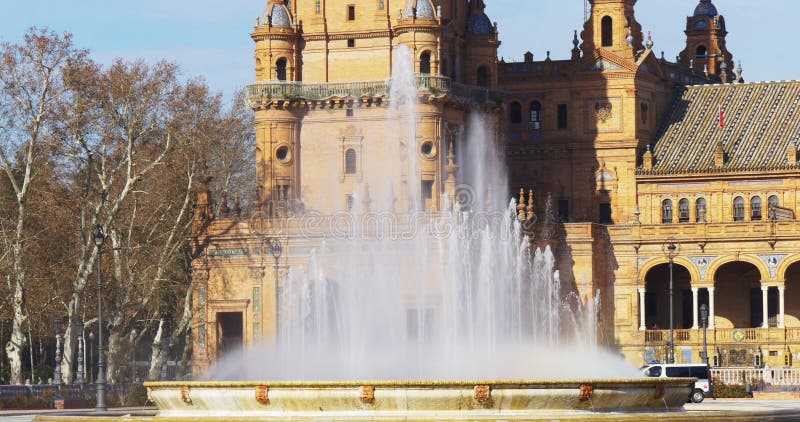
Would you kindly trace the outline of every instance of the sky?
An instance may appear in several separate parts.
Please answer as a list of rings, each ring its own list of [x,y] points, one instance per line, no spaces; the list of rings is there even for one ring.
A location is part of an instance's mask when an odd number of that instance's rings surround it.
[[[249,36],[256,18],[262,12],[268,0],[147,0],[125,1],[103,0],[0,0],[0,41],[19,42],[24,31],[31,26],[43,26],[61,32],[72,32],[76,46],[89,49],[96,60],[107,64],[119,56],[130,61],[142,58],[148,61],[166,59],[179,63],[185,77],[203,76],[214,90],[223,92],[228,99],[234,90],[253,81],[253,42]],[[800,57],[791,48],[796,37],[789,30],[799,23],[800,0],[715,0],[714,4],[725,18],[728,30],[728,48],[743,67],[746,81],[759,81],[800,79]],[[488,17],[498,23],[502,43],[499,55],[507,61],[521,61],[525,51],[531,51],[537,60],[545,58],[549,50],[553,59],[567,59],[571,53],[573,30],[583,28],[584,0],[486,0]],[[699,0],[638,0],[636,17],[645,32],[651,31],[658,55],[662,50],[671,61],[684,48],[686,17],[692,14]],[[391,4],[402,0],[389,0]]]

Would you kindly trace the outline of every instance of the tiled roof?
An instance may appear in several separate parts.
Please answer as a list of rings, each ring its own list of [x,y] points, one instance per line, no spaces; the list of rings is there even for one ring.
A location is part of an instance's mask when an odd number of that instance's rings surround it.
[[[656,138],[653,150],[655,161],[652,170],[639,169],[638,173],[642,175],[653,175],[699,173],[713,173],[766,170],[796,169],[800,166],[788,164],[787,155],[790,145],[796,145],[800,139],[800,81],[783,81],[736,84],[727,84],[684,87],[678,95],[660,129]],[[720,167],[715,165],[715,150],[720,143],[725,153],[725,164]],[[721,128],[719,120],[720,106],[724,109],[725,128]]]

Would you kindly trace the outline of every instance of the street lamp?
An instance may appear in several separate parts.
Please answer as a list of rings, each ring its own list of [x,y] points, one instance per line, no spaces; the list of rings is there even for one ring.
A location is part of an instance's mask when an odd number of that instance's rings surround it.
[[[102,226],[95,225],[92,232],[92,240],[98,250],[98,348],[98,358],[97,369],[98,371],[96,383],[96,411],[103,412],[107,410],[105,398],[106,377],[105,370],[105,359],[103,353],[103,328],[102,305],[102,246],[104,242],[105,236]]]
[[[670,337],[668,347],[667,363],[672,364],[675,362],[674,349],[674,311],[673,307],[674,299],[674,257],[676,256],[678,247],[675,243],[673,239],[668,239],[663,248],[668,256],[669,262],[669,325]]]
[[[83,352],[84,354],[83,336],[84,324],[82,321],[78,321],[75,326],[77,333],[77,364],[76,379],[75,383],[78,385],[82,385],[85,383],[84,368],[84,359]]]
[[[701,324],[703,328],[703,362],[708,366],[709,362],[707,348],[707,338],[708,316],[708,307],[705,303],[700,306],[700,312]]]
[[[131,334],[131,346],[132,350],[131,363],[131,376],[130,381],[132,385],[135,379],[136,371],[135,367],[136,363],[136,357],[135,342],[137,333],[137,329],[132,329]]]
[[[58,386],[62,384],[61,361],[62,361],[61,340],[62,339],[61,335],[62,325],[63,320],[59,317],[54,319],[53,325],[55,333],[56,343],[55,361],[54,376],[53,383]]]
[[[270,238],[268,239],[270,251],[274,259],[274,276],[276,300],[276,338],[280,329],[280,306],[279,301],[280,297],[279,292],[279,276],[278,274],[279,260],[282,254],[282,246],[280,240],[277,238]]]
[[[93,369],[94,364],[93,353],[94,347],[93,345],[95,336],[93,332],[89,332],[88,338],[89,338],[90,345],[89,349],[90,355],[89,361],[87,367],[89,371],[89,378],[90,382],[95,379],[94,378],[94,374]]]

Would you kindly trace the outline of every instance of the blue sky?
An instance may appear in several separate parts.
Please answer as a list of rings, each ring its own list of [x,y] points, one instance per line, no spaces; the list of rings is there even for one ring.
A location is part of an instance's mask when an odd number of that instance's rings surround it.
[[[185,76],[203,76],[213,88],[229,96],[233,90],[249,83],[253,77],[253,44],[249,37],[254,21],[266,4],[267,0],[148,0],[126,1],[102,0],[4,0],[0,18],[0,40],[17,42],[27,27],[35,25],[73,33],[78,46],[90,49],[97,60],[107,64],[114,58],[157,60],[164,58],[180,63]],[[714,4],[725,17],[728,29],[728,46],[737,61],[741,60],[747,81],[799,79],[800,59],[789,47],[793,43],[791,30],[800,14],[800,0],[715,0]],[[521,60],[525,51],[532,51],[538,60],[544,58],[549,49],[554,59],[569,57],[573,30],[581,28],[583,23],[583,0],[486,0],[488,13],[491,19],[498,22],[503,45],[499,54],[508,60]],[[692,13],[699,0],[639,0],[636,12],[644,31],[652,31],[656,52],[664,51],[667,58],[673,59],[683,47],[686,17]]]

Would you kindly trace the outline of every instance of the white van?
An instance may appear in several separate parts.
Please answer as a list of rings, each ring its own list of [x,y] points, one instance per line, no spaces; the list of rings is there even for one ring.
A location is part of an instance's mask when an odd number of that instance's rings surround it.
[[[697,378],[694,391],[690,397],[690,400],[695,403],[701,403],[706,396],[710,395],[711,390],[710,373],[710,369],[707,365],[701,364],[652,364],[641,367],[643,376],[652,377],[660,377],[665,378],[669,377],[686,378]]]

